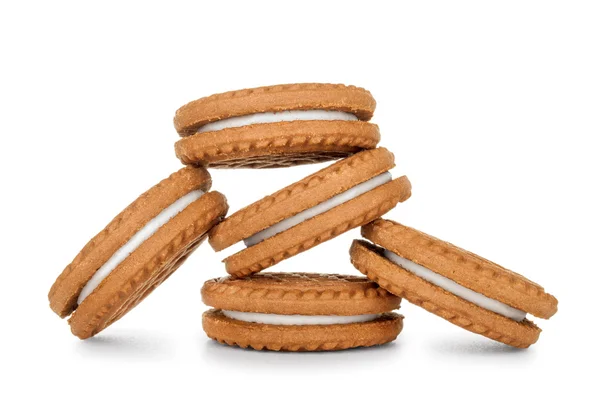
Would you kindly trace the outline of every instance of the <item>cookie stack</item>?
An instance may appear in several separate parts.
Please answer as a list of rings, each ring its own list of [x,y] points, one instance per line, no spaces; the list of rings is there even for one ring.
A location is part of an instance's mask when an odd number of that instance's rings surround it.
[[[51,306],[58,315],[68,316],[73,333],[83,339],[94,335],[132,308],[169,276],[207,236],[215,252],[243,241],[246,248],[224,259],[225,267],[230,276],[207,281],[201,290],[204,303],[215,308],[203,314],[203,326],[208,336],[223,343],[258,349],[299,351],[332,350],[375,345],[393,341],[402,329],[402,316],[391,312],[399,307],[401,297],[471,331],[519,348],[535,343],[541,330],[524,317],[527,312],[546,319],[556,312],[557,300],[536,284],[482,258],[397,223],[379,218],[411,194],[411,184],[405,176],[394,179],[388,171],[394,167],[394,155],[385,148],[377,148],[380,138],[378,126],[369,122],[375,110],[375,101],[368,91],[352,86],[325,84],[291,84],[236,91],[206,97],[186,104],[176,112],[174,123],[181,138],[175,145],[176,155],[187,166],[137,199],[88,244],[58,278],[49,294]],[[227,203],[219,192],[208,192],[211,178],[205,168],[277,168],[334,160],[333,164],[226,217]],[[307,273],[260,273],[265,269],[361,225],[363,236],[370,241],[354,241],[351,250],[351,262],[366,276],[353,276]]]
[[[402,328],[402,317],[390,312],[398,308],[400,299],[363,277],[293,273],[257,273],[349,230],[373,221],[410,196],[410,184],[406,176],[394,180],[388,171],[394,167],[394,155],[384,148],[375,148],[380,140],[378,127],[368,122],[375,111],[375,101],[368,91],[351,86],[315,84],[298,84],[257,88],[215,95],[189,103],[178,110],[175,117],[175,126],[183,137],[175,146],[177,155],[183,163],[211,167],[282,167],[338,159],[335,163],[232,214],[210,232],[209,242],[216,252],[243,241],[247,248],[224,259],[225,269],[232,276],[206,282],[202,290],[203,301],[214,308],[203,315],[203,325],[207,334],[220,342],[238,346],[279,350],[328,350],[380,344],[394,340]]]

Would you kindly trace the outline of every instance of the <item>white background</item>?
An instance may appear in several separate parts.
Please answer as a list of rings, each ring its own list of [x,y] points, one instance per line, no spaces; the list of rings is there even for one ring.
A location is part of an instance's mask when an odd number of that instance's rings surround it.
[[[125,2],[2,2],[0,8],[0,164],[2,188],[2,232],[0,417],[126,417],[258,416],[263,417],[512,417],[553,414],[587,417],[597,414],[597,359],[596,304],[600,290],[598,268],[598,142],[600,138],[600,12],[598,2],[512,1],[397,2],[394,7],[375,2],[247,2],[243,4],[165,2],[163,7]],[[173,277],[130,314],[94,339],[82,342],[70,334],[68,325],[49,310],[46,296],[53,280],[86,242],[136,196],[181,166],[172,151],[177,136],[172,125],[173,112],[186,102],[216,92],[271,84],[314,81],[353,84],[368,88],[379,102],[374,120],[381,128],[383,145],[397,154],[396,175],[407,174],[413,183],[413,197],[387,216],[474,251],[539,282],[560,301],[558,314],[550,320],[537,322],[544,330],[538,343],[527,351],[514,350],[465,331],[404,302],[405,328],[396,342],[381,348],[321,354],[283,354],[236,350],[210,342],[201,331],[200,287],[204,280],[225,274],[219,256],[206,244]],[[234,211],[324,166],[264,171],[212,171],[215,189],[225,193]],[[347,252],[356,230],[280,264],[275,269],[354,273]]]

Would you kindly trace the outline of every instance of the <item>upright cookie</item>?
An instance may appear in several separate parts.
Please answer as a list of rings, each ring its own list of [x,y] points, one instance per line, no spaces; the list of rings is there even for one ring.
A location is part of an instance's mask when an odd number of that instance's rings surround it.
[[[226,271],[233,276],[243,277],[267,268],[354,228],[365,224],[379,217],[410,196],[412,186],[405,176],[393,180],[388,171],[394,167],[394,154],[383,148],[361,152],[342,160],[244,208],[229,217],[211,231],[209,241],[214,250],[219,251],[243,240],[247,248],[225,259]]]
[[[392,221],[380,219],[362,227],[362,235],[376,245],[360,240],[355,240],[350,250],[351,260],[356,268],[389,291],[467,330],[515,347],[526,348],[537,341],[541,330],[525,317],[527,313],[542,318],[550,318],[557,310],[557,300],[540,286],[513,272],[476,255],[421,232]]]
[[[204,303],[216,308],[203,313],[203,328],[209,337],[220,342],[245,348],[264,349],[279,351],[314,351],[337,350],[355,347],[377,345],[393,341],[401,331],[403,317],[390,312],[400,307],[400,299],[363,277],[302,273],[264,273],[241,279],[230,277],[210,280],[205,283],[201,292]]]
[[[371,118],[375,109],[375,101],[368,91],[358,87],[333,84],[306,83],[269,86],[217,94],[190,102],[177,110],[174,120],[175,128],[183,138],[175,144],[176,155],[184,164],[205,165],[213,167],[246,167],[255,168],[282,167],[324,161],[347,156],[362,150],[375,148],[380,138],[378,126],[367,122]]]
[[[139,197],[108,224],[105,229],[92,238],[55,281],[49,293],[50,308],[61,317],[71,315],[69,319],[72,333],[82,339],[93,336],[127,313],[175,271],[206,237],[208,231],[225,216],[228,207],[224,196],[217,192],[207,192],[211,185],[211,177],[204,168],[187,167],[180,170],[158,184]]]

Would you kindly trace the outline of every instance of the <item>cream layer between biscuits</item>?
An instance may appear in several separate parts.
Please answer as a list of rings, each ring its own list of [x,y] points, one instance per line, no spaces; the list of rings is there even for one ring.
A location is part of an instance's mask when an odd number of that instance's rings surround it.
[[[242,312],[238,311],[221,310],[226,317],[245,322],[266,324],[275,325],[330,325],[339,324],[362,323],[371,321],[376,319],[382,314],[370,314],[345,316],[327,315],[286,315],[259,313]]]
[[[189,205],[200,198],[205,193],[200,190],[195,190],[185,195],[163,210],[143,227],[139,230],[120,248],[98,269],[85,285],[78,296],[77,303],[79,305],[96,289],[105,278],[133,252],[143,243],[153,235],[161,227],[182,211]]]
[[[385,172],[353,187],[315,206],[305,210],[293,216],[283,220],[243,240],[247,248],[293,227],[305,221],[334,208],[382,185],[392,180],[392,176],[389,172]]]
[[[388,250],[384,249],[384,256],[393,263],[410,272],[422,279],[482,308],[519,322],[525,319],[526,313],[510,306],[467,288],[455,282],[450,279],[414,262],[404,258]]]
[[[256,113],[228,118],[205,124],[198,129],[197,133],[216,131],[229,128],[236,128],[256,124],[296,121],[321,120],[331,120],[354,121],[358,120],[355,114],[340,111],[320,110],[292,110],[288,111]]]

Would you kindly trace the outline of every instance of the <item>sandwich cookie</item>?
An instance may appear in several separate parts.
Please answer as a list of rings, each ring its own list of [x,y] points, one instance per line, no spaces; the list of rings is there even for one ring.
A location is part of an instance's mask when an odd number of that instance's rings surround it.
[[[204,168],[186,167],[173,174],[137,198],[92,239],[86,245],[55,281],[49,293],[50,308],[62,318],[71,315],[69,319],[72,333],[82,339],[89,338],[119,319],[142,300],[176,270],[206,237],[208,231],[225,216],[228,207],[224,196],[217,192],[207,192],[211,185],[211,177]]]
[[[258,168],[281,167],[325,161],[348,156],[361,150],[375,148],[380,138],[378,126],[367,122],[372,116],[377,103],[366,89],[338,84],[324,84],[312,83],[278,85],[217,94],[190,102],[177,110],[174,119],[175,128],[183,138],[175,144],[176,155],[184,164],[205,165],[213,167],[235,167]]]
[[[393,180],[388,171],[394,167],[394,155],[383,147],[361,152],[333,164],[291,185],[244,208],[226,219],[211,231],[208,241],[217,252],[243,240],[247,248],[224,259],[227,272],[235,277],[243,277],[267,268],[354,228],[374,220],[394,207],[397,203],[408,199],[411,193],[411,184],[405,176]]]
[[[525,348],[536,342],[541,331],[537,326],[526,318],[527,313],[547,320],[557,311],[557,300],[540,286],[509,270],[451,244],[395,222],[380,219],[362,227],[362,235],[375,244],[360,240],[353,241],[350,253],[352,262],[357,269],[387,290],[463,328],[514,347]]]
[[[203,303],[216,308],[203,313],[203,328],[209,337],[221,343],[247,348],[289,351],[316,351],[337,350],[363,346],[373,346],[393,341],[402,330],[403,316],[389,312],[399,308],[400,298],[389,293],[364,277],[303,273],[263,273],[240,279],[230,277],[208,280],[201,290]]]

